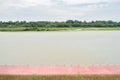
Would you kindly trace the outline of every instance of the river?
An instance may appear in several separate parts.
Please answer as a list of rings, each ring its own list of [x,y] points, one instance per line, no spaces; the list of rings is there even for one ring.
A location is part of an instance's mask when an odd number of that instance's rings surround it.
[[[25,64],[34,65],[75,65],[82,64],[80,65],[99,64],[120,64],[120,31],[77,31],[75,32],[69,31],[65,32],[0,32],[0,64],[3,65],[18,65],[16,64],[23,65],[27,65]]]

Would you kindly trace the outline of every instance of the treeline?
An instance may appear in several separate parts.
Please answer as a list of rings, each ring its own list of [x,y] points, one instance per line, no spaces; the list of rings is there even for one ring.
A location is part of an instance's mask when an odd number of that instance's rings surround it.
[[[0,24],[0,28],[4,28],[19,27],[43,27],[46,28],[44,27],[53,28],[51,27],[55,28],[53,27],[57,28],[61,27],[59,28],[66,27],[120,27],[120,22],[106,21],[94,21],[88,22],[84,21],[72,20],[68,20],[64,22],[55,22],[43,21],[29,22],[24,21],[20,21],[12,22],[14,21],[2,22],[1,20]]]

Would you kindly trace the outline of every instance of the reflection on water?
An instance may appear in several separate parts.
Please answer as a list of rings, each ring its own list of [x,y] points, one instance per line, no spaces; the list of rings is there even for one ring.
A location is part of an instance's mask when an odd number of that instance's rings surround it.
[[[83,31],[79,32],[0,32],[0,64],[43,64],[48,65],[48,64],[52,65],[61,64],[120,64],[120,31]]]

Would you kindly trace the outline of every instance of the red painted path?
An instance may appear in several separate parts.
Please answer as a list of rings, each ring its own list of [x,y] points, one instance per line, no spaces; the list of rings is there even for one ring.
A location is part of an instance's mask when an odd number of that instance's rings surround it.
[[[42,75],[65,75],[65,74],[69,75],[84,74],[89,74],[87,75],[92,74],[120,74],[120,65],[87,65],[89,66],[83,65],[78,65],[68,66],[64,65],[54,66],[42,66],[44,65],[39,66],[25,65],[0,65],[0,74],[4,74],[17,75],[31,75],[35,74]]]

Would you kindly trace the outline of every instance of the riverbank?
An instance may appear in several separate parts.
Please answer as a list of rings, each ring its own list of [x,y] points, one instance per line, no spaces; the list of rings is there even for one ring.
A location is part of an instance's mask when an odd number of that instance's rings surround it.
[[[54,66],[50,65],[49,66],[45,65],[38,65],[40,66],[36,65],[37,66],[33,65],[0,65],[0,75],[34,75],[32,74],[41,75],[79,75],[77,74],[84,75],[120,75],[120,65],[52,65]]]
[[[106,28],[102,27],[102,28],[97,27],[93,27],[89,28],[90,27],[81,28],[77,27],[79,28],[72,27],[68,28],[44,28],[34,27],[36,28],[32,27],[26,27],[28,28],[24,27],[13,27],[11,28],[0,28],[0,31],[103,31],[116,30],[120,30],[120,27],[104,27]]]
[[[120,80],[120,75],[77,75],[79,76],[71,75],[53,75],[49,76],[49,75],[44,76],[38,75],[0,75],[0,80]]]
[[[40,66],[24,65],[1,65],[0,68],[0,80],[119,80],[120,78],[120,65],[73,65],[69,66],[65,65],[49,66]]]

